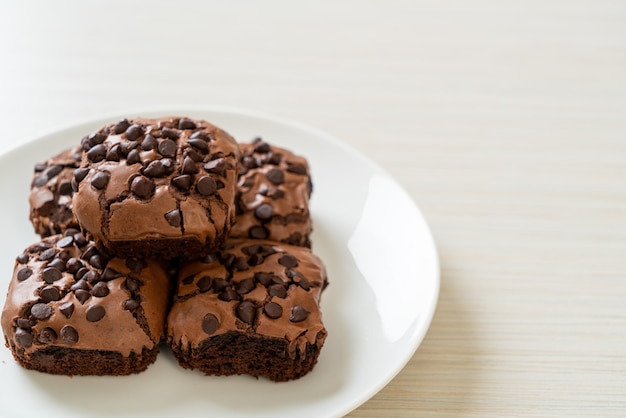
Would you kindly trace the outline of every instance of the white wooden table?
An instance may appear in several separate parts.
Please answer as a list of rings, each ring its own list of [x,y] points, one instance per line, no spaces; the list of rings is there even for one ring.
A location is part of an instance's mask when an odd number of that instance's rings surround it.
[[[403,371],[382,391],[352,413],[352,417],[505,416],[626,416],[626,2],[617,0],[573,1],[385,1],[300,2],[278,1],[181,1],[169,3],[112,1],[104,2],[62,1],[0,1],[0,151],[8,150],[39,134],[83,120],[136,108],[176,105],[222,105],[249,108],[301,121],[328,132],[366,154],[387,170],[408,190],[431,224],[441,254],[442,282],[439,306],[426,339]]]

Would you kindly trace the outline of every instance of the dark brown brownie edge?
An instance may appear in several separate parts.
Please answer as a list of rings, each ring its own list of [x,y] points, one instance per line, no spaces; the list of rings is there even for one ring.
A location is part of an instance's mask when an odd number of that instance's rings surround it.
[[[111,241],[106,243],[105,247],[114,255],[127,258],[162,258],[168,260],[177,259],[194,260],[204,257],[210,253],[215,251],[222,247],[224,242],[223,238],[215,240],[209,245],[201,243],[199,240],[191,238],[184,238],[182,239],[147,239],[139,241]]]
[[[317,362],[321,348],[321,344],[307,344],[305,357],[300,353],[296,354],[295,358],[290,358],[287,351],[287,342],[280,339],[246,335],[236,332],[229,332],[208,339],[201,343],[199,347],[188,353],[183,352],[178,345],[170,344],[171,349],[179,363],[183,368],[199,370],[207,375],[224,375],[247,374],[256,377],[265,377],[276,382],[298,379],[311,371]]]
[[[157,343],[153,349],[143,348],[141,355],[132,352],[128,357],[123,357],[119,352],[75,349],[59,347],[47,347],[35,352],[27,359],[20,353],[21,349],[11,342],[6,344],[11,351],[16,361],[25,368],[45,373],[57,375],[86,375],[102,376],[106,375],[117,376],[129,375],[145,371],[149,365],[155,362],[160,348]]]

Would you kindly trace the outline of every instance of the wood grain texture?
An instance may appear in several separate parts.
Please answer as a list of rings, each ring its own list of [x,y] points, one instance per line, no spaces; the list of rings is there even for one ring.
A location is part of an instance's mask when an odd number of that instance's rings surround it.
[[[184,104],[195,105],[218,104],[257,109],[304,122],[335,135],[375,160],[407,189],[430,222],[441,254],[442,282],[439,305],[427,337],[405,369],[376,396],[351,413],[350,417],[626,416],[626,4],[622,1],[429,1],[301,3],[274,0],[265,2],[178,2],[166,12],[143,3],[109,2],[104,6],[75,1],[45,2],[3,2],[0,6],[0,97],[0,150],[6,150],[39,133],[104,113],[152,105]]]

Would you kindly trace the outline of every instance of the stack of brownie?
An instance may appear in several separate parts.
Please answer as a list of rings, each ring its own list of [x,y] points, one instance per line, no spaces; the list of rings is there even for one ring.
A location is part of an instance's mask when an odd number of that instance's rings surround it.
[[[126,375],[143,371],[155,361],[161,344],[166,341],[181,366],[213,375],[247,374],[279,381],[299,378],[313,369],[326,337],[319,306],[321,292],[328,283],[323,262],[310,251],[311,218],[308,210],[312,184],[307,159],[257,139],[247,144],[238,144],[229,134],[208,122],[178,117],[122,120],[84,137],[75,147],[36,165],[30,195],[30,219],[41,240],[18,254],[1,320],[6,344],[22,367],[48,373],[70,375]]]

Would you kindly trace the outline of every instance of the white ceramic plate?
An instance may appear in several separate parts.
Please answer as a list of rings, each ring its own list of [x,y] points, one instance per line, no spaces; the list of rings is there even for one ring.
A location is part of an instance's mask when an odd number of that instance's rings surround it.
[[[307,157],[311,165],[314,187],[311,209],[314,221],[313,248],[327,266],[330,283],[322,298],[323,318],[329,334],[315,370],[299,380],[280,384],[246,376],[210,377],[180,368],[167,348],[163,348],[158,360],[144,373],[127,377],[77,377],[53,376],[25,370],[15,363],[8,349],[0,346],[0,416],[7,418],[41,415],[48,417],[154,417],[208,416],[231,417],[332,417],[347,414],[383,388],[408,362],[424,337],[435,309],[439,291],[439,271],[437,253],[428,227],[416,205],[395,181],[370,161],[340,142],[305,126],[252,112],[221,108],[206,108],[127,113],[74,126],[42,137],[0,157],[0,195],[5,199],[0,218],[0,303],[3,307],[15,256],[37,239],[29,222],[27,199],[33,164],[79,142],[82,136],[122,117],[180,115],[209,120],[228,131],[242,143],[257,136]]]

